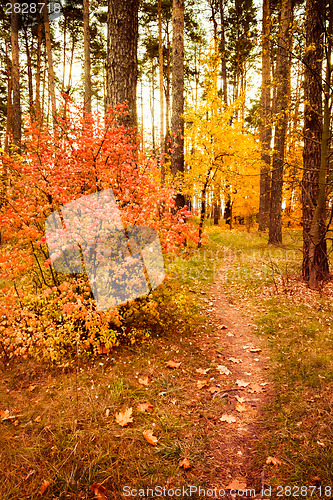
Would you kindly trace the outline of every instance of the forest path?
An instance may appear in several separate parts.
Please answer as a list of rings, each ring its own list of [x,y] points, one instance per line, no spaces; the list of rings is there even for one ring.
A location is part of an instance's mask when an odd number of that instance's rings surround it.
[[[215,350],[216,362],[229,370],[230,374],[225,375],[226,386],[213,396],[219,398],[224,398],[226,404],[223,416],[227,421],[217,420],[214,436],[210,437],[207,452],[207,458],[215,469],[214,478],[211,487],[226,488],[226,498],[261,498],[261,489],[266,486],[265,475],[266,465],[260,466],[254,464],[255,445],[258,438],[261,411],[268,401],[272,392],[272,383],[269,379],[267,371],[270,363],[269,353],[258,337],[254,332],[254,325],[250,323],[248,311],[241,311],[241,304],[236,304],[227,299],[225,292],[225,281],[228,265],[227,259],[225,263],[220,269],[215,281],[208,292],[210,301],[207,310],[207,317],[213,333],[210,341],[206,346],[208,355],[213,355],[211,348]],[[230,495],[230,488],[237,490],[256,489],[255,493],[248,491],[246,495]]]

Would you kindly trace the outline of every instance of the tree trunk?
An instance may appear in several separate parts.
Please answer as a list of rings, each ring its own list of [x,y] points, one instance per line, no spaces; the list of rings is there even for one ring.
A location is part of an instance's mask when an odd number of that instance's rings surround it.
[[[161,167],[162,179],[164,179],[164,166],[163,168],[164,160],[164,90],[163,67],[163,49],[162,26],[161,1],[162,0],[158,0],[158,19],[159,41],[159,83],[160,105],[160,163]]]
[[[259,223],[259,231],[263,231],[268,228],[270,203],[270,146],[272,134],[271,123],[271,90],[270,67],[271,63],[270,58],[270,30],[271,26],[269,0],[263,0],[262,40],[262,76],[261,97],[260,120],[260,138],[262,151],[261,158],[265,165],[261,168],[260,179]]]
[[[155,81],[154,77],[155,69],[152,59],[151,77],[151,81],[152,87],[151,86],[150,105],[151,118],[152,122],[151,124],[152,126],[152,145],[154,155],[155,153],[155,91],[154,93],[155,87]]]
[[[8,79],[7,82],[8,87],[7,88],[7,96],[8,94],[7,103],[6,129],[4,149],[7,154],[9,150],[10,136],[12,132],[12,120],[13,116],[12,95],[12,80],[11,65],[11,61],[8,55],[8,48],[7,41],[5,38],[5,47],[6,67]]]
[[[55,85],[55,81],[52,52],[50,30],[48,11],[48,8],[44,6],[44,20],[45,38],[47,58],[48,68],[48,74],[49,90],[51,102],[53,121],[53,125],[55,125],[56,117],[56,106]]]
[[[327,95],[329,91],[327,84],[325,85],[324,116],[324,127],[322,117],[323,113],[322,106],[322,81],[321,77],[322,71],[324,32],[325,0],[307,0],[306,47],[311,48],[305,51],[304,97],[305,101],[303,161],[304,165],[302,184],[303,232],[303,261],[302,270],[303,278],[309,281],[310,288],[318,288],[319,282],[329,273],[325,235],[326,231],[325,219],[326,203],[326,174],[329,133],[329,111]],[[326,70],[330,71],[329,64]]]
[[[282,225],[281,221],[282,201],[283,174],[286,132],[288,120],[288,81],[290,77],[290,49],[291,35],[292,13],[291,0],[282,0],[281,5],[281,18],[279,30],[276,73],[277,95],[276,110],[277,116],[275,122],[274,151],[273,155],[270,208],[269,235],[269,243],[274,244],[282,244]]]
[[[36,66],[35,85],[36,90],[35,111],[36,115],[40,115],[41,111],[40,92],[41,70],[41,56],[42,34],[42,22],[39,15],[38,15],[37,41]]]
[[[29,45],[28,37],[26,28],[25,30],[24,28],[24,36],[26,53],[27,63],[28,84],[29,106],[29,113],[32,118],[33,116],[33,105],[34,101],[33,96],[33,87],[32,70],[32,66],[31,53]]]
[[[116,108],[117,104],[127,102],[129,111],[128,115],[118,121],[128,127],[133,127],[137,126],[136,93],[138,71],[137,66],[138,23],[138,14],[139,0],[108,0],[108,18],[107,22],[108,30],[107,69],[107,105]]]
[[[184,172],[184,120],[183,116],[184,112],[184,0],[173,0],[173,11],[172,16],[173,30],[172,53],[172,134],[171,171],[173,175]],[[183,206],[185,203],[184,196],[179,193],[176,199],[177,206]]]
[[[83,0],[83,10],[84,32],[84,93],[84,104],[86,113],[91,113],[92,109],[91,104],[91,72],[90,49],[90,37],[89,14],[89,0]]]
[[[221,64],[222,87],[222,94],[224,103],[227,105],[227,74],[226,61],[225,38],[225,34],[224,9],[223,0],[219,0],[220,18],[221,25],[220,42]]]
[[[170,76],[171,72],[170,63],[170,44],[169,29],[169,25],[167,22],[167,28],[166,32],[167,38],[167,63],[166,86],[165,94],[166,98],[166,124],[165,147],[165,154],[169,155],[170,151],[170,94]]]
[[[12,122],[12,133],[14,145],[20,150],[21,140],[21,113],[20,90],[19,60],[18,26],[18,14],[14,12],[15,0],[11,0],[12,7],[11,22],[11,40],[12,62],[11,74],[12,86],[12,105],[13,109]]]

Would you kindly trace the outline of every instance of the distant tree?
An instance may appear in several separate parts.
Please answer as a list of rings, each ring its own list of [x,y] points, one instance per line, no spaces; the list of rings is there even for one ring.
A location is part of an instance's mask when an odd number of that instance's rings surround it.
[[[12,99],[12,105],[13,109],[12,118],[12,132],[13,142],[19,149],[21,142],[21,109],[20,86],[19,49],[19,39],[18,35],[19,21],[19,15],[16,13],[14,8],[15,0],[11,0],[12,9],[11,20],[11,46],[12,58],[11,73]]]
[[[84,32],[84,103],[85,109],[87,113],[91,113],[91,99],[92,95],[91,82],[91,71],[90,48],[90,36],[89,13],[89,0],[83,0],[83,10]]]

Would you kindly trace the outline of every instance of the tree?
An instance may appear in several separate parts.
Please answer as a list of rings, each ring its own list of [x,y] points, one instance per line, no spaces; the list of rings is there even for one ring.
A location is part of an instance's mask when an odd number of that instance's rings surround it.
[[[108,47],[107,52],[106,91],[106,105],[115,108],[120,103],[127,102],[129,113],[125,116],[120,118],[120,122],[129,127],[137,126],[136,93],[138,71],[137,64],[138,24],[138,16],[139,0],[108,0],[108,14],[107,25],[108,29],[107,40]]]
[[[91,100],[92,96],[91,81],[91,73],[90,50],[90,36],[89,13],[89,0],[83,0],[83,10],[84,32],[84,84],[85,82],[84,99],[85,109],[87,113],[91,113]]]
[[[52,112],[53,120],[53,125],[56,121],[56,116],[57,108],[55,90],[55,80],[52,51],[49,18],[47,5],[44,5],[44,20],[45,40],[47,57],[48,69],[48,75],[49,91],[51,99]]]
[[[330,118],[332,102],[332,93],[330,86],[332,75],[331,61],[332,51],[332,10],[331,8],[328,26],[325,14],[326,4],[325,0],[307,0],[306,38],[304,90],[305,96],[304,141],[303,159],[304,165],[302,184],[303,228],[303,264],[302,268],[303,278],[308,281],[311,288],[318,288],[320,281],[327,276],[329,272],[326,243],[326,234],[328,226],[326,222],[327,181],[331,175],[328,165],[329,158],[328,149],[330,138]],[[323,81],[322,73],[324,46],[326,57],[326,74]]]
[[[263,0],[262,18],[262,74],[261,95],[260,118],[260,139],[262,150],[262,159],[264,163],[260,176],[260,192],[259,215],[259,230],[262,231],[268,227],[270,202],[270,146],[272,133],[271,124],[271,86],[270,69],[271,65],[270,48],[270,11],[269,0]]]
[[[174,176],[184,172],[184,120],[183,116],[184,112],[184,0],[173,0],[173,13],[172,24],[173,28],[172,49],[172,139],[173,141],[171,155],[171,171]],[[184,206],[185,202],[184,195],[178,192],[176,200],[177,206]]]
[[[281,12],[279,30],[277,56],[275,77],[276,81],[276,101],[274,139],[274,149],[272,163],[272,169],[269,228],[269,243],[274,244],[282,244],[282,225],[281,221],[282,199],[283,175],[286,133],[288,120],[288,88],[290,84],[290,63],[292,11],[292,0],[283,0],[281,3]]]
[[[21,137],[21,109],[20,86],[19,59],[19,44],[18,35],[19,17],[14,8],[15,0],[11,0],[12,9],[11,20],[11,39],[12,61],[11,73],[12,99],[12,129],[13,143],[20,149]]]

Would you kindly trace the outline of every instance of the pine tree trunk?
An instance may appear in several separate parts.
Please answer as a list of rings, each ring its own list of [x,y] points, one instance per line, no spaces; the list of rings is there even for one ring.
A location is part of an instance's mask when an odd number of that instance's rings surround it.
[[[160,163],[161,167],[162,177],[164,180],[164,166],[163,168],[164,160],[164,90],[163,67],[163,48],[162,25],[161,0],[158,0],[158,19],[159,41],[159,84],[160,106],[160,153]]]
[[[137,66],[138,21],[138,14],[139,0],[108,0],[108,39],[107,62],[107,94],[106,99],[107,105],[116,108],[117,104],[127,102],[130,113],[119,121],[129,127],[137,126],[136,92],[138,71]]]
[[[11,26],[11,40],[12,62],[11,74],[12,88],[12,105],[13,109],[12,120],[12,130],[13,142],[19,149],[21,142],[21,113],[20,90],[19,60],[18,24],[18,14],[14,12],[14,8],[15,0],[11,0],[12,5]]]
[[[302,184],[303,232],[303,261],[302,270],[303,278],[309,281],[310,288],[318,288],[320,280],[326,277],[329,271],[325,236],[326,232],[325,216],[326,206],[326,175],[329,134],[329,124],[330,116],[327,99],[324,99],[324,114],[322,108],[322,88],[321,77],[323,58],[323,51],[325,0],[307,0],[306,47],[312,47],[305,54],[304,96],[305,100],[303,161],[304,165]],[[329,91],[326,84],[325,90]]]
[[[270,146],[272,134],[271,123],[271,88],[270,67],[271,63],[270,58],[270,30],[271,26],[269,0],[263,0],[262,40],[262,76],[261,97],[260,120],[260,139],[262,151],[261,158],[265,165],[261,168],[260,179],[259,223],[259,231],[263,231],[268,228],[270,203]]]
[[[84,104],[86,113],[91,113],[92,109],[91,104],[91,72],[90,49],[90,37],[89,14],[89,0],[83,0],[83,10],[84,32],[84,93]]]
[[[32,66],[31,53],[28,40],[27,31],[25,28],[24,33],[25,46],[26,52],[27,64],[28,84],[29,106],[29,111],[31,118],[33,115],[33,87],[32,70]]]
[[[172,16],[173,30],[172,53],[172,141],[171,146],[172,150],[171,157],[171,170],[173,175],[184,172],[184,120],[183,116],[184,110],[184,0],[173,0],[173,11]],[[185,201],[183,195],[179,193],[176,199],[177,206],[183,206]]]
[[[39,15],[38,15],[37,41],[36,63],[35,86],[36,90],[35,111],[36,115],[40,115],[41,110],[40,93],[41,70],[41,56],[42,34],[42,22]]]
[[[47,6],[44,6],[44,18],[45,40],[47,57],[48,69],[48,76],[49,90],[51,102],[53,120],[53,124],[55,125],[56,117],[56,107],[55,84],[55,80],[53,63],[53,59],[51,43],[50,27],[49,22],[48,10]]]
[[[273,155],[272,168],[271,193],[270,206],[269,235],[269,243],[274,244],[282,244],[282,223],[281,218],[282,202],[283,173],[285,149],[285,142],[288,119],[288,81],[290,77],[290,53],[291,33],[292,13],[291,0],[282,0],[281,5],[281,17],[279,30],[276,73],[277,95],[276,110],[277,116],[275,122],[274,151]]]

